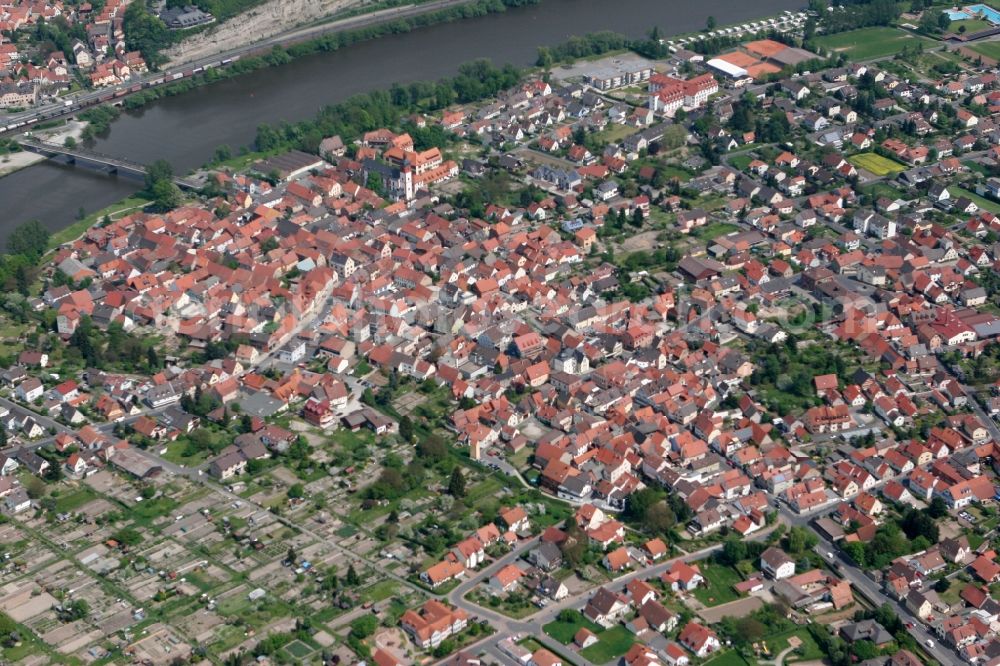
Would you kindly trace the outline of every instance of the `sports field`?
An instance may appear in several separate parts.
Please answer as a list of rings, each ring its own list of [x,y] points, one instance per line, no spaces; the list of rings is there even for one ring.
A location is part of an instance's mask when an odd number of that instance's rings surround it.
[[[916,36],[901,29],[889,27],[872,27],[817,37],[815,41],[817,45],[831,52],[844,52],[852,61],[860,61],[892,56],[902,51],[904,47],[923,43],[926,49],[940,44],[931,40]]]

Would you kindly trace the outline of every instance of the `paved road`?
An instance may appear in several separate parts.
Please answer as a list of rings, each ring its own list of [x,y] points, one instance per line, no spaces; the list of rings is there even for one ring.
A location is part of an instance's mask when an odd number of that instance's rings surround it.
[[[50,430],[54,428],[57,432],[75,432],[70,428],[63,425],[48,416],[39,413],[23,405],[6,398],[0,397],[0,404],[10,410],[12,414],[18,414],[24,416],[30,416],[43,427]],[[51,441],[51,438],[46,439]]]
[[[962,663],[956,654],[940,645],[936,638],[929,632],[924,624],[910,613],[903,604],[896,602],[885,595],[877,584],[862,570],[853,565],[843,554],[839,547],[814,527],[811,521],[826,512],[820,512],[803,515],[794,514],[783,504],[779,509],[780,516],[790,525],[810,528],[819,539],[819,543],[814,550],[827,562],[836,566],[837,573],[851,583],[854,590],[860,593],[876,606],[890,604],[904,623],[913,625],[907,629],[919,645],[943,666],[957,666]],[[933,640],[934,648],[928,647],[928,639]]]
[[[502,567],[515,561],[538,542],[537,537],[526,542],[464,582],[447,595],[448,602],[481,619],[485,619],[497,630],[497,634],[476,644],[483,651],[506,664],[511,660],[495,646],[501,639],[518,635],[532,636],[550,649],[564,653],[570,653],[574,661],[582,666],[590,666],[589,662],[549,637],[543,631],[543,626],[556,619],[561,610],[570,609],[582,610],[597,588],[590,588],[555,602],[551,602],[543,608],[529,616],[521,619],[514,619],[492,610],[481,607],[466,599],[465,595]],[[700,550],[671,558],[650,566],[640,568],[626,573],[605,584],[606,589],[623,590],[628,583],[636,579],[645,580],[657,577],[665,572],[677,561],[691,562],[705,559],[722,549],[722,544],[716,544]],[[776,525],[754,534],[749,540],[764,540]]]
[[[968,397],[968,405],[986,428],[994,441],[1000,443],[1000,428],[992,417],[983,410],[977,398],[978,392],[975,388],[960,382],[960,386]]]
[[[850,581],[854,590],[860,593],[876,606],[887,604],[893,607],[900,620],[907,624],[909,632],[922,648],[941,664],[947,666],[958,666],[962,663],[956,654],[943,647],[919,619],[912,615],[904,605],[896,602],[885,595],[877,584],[860,569],[847,560],[837,547],[817,532],[820,542],[815,551],[828,562],[839,564],[838,573]],[[828,558],[828,553],[834,553],[834,559]],[[928,645],[928,640],[933,641],[933,648]]]

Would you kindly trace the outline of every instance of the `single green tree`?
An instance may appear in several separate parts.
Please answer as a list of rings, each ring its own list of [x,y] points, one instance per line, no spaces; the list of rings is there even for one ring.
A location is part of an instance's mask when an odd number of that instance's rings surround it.
[[[399,425],[399,434],[402,439],[407,442],[412,442],[414,435],[413,421],[408,416],[404,415],[400,420]]]
[[[150,346],[147,350],[147,364],[151,370],[160,369],[160,362],[159,357],[154,347]]]
[[[465,496],[466,492],[466,481],[460,467],[456,466],[453,470],[449,483],[448,490],[449,494],[456,498],[461,498]]]

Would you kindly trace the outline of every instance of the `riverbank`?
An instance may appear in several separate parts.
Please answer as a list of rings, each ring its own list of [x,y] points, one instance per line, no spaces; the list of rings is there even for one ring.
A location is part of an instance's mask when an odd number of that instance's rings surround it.
[[[253,145],[257,127],[264,123],[281,130],[283,125],[314,118],[321,109],[378,89],[391,95],[417,86],[417,82],[453,77],[460,63],[486,57],[494,62],[528,66],[538,61],[538,46],[561,43],[573,36],[608,30],[639,38],[658,25],[664,35],[695,32],[704,28],[709,14],[719,17],[721,24],[755,19],[802,7],[802,0],[761,0],[752,4],[723,0],[704,0],[696,5],[679,0],[619,0],[615,12],[607,12],[606,0],[545,0],[538,4],[474,18],[446,22],[295,59],[282,66],[262,68],[247,76],[233,77],[200,88],[197,95],[178,94],[152,101],[135,111],[124,111],[112,124],[111,131],[97,136],[91,145],[97,152],[124,157],[134,162],[149,163],[161,158],[170,161],[176,173],[185,173],[210,161],[217,146],[226,144],[236,156],[239,147]],[[0,222],[0,248],[9,232],[25,222],[36,218],[54,232],[74,223],[80,202],[97,209],[121,200],[142,186],[135,181],[84,169],[62,166],[51,160],[0,179],[0,200],[5,202],[5,216]]]
[[[0,123],[8,123],[0,131],[5,131],[7,127],[23,127],[39,121],[59,119],[86,110],[106,107],[105,103],[112,100],[116,106],[139,93],[141,97],[128,108],[137,108],[149,100],[171,95],[269,66],[284,64],[301,56],[335,51],[341,48],[387,35],[406,33],[417,28],[504,12],[509,8],[537,5],[541,0],[424,0],[418,3],[360,14],[330,21],[322,20],[306,27],[242,45],[229,51],[215,52],[210,56],[187,62],[181,67],[164,68],[115,86],[96,89],[65,99],[67,107],[46,108],[38,107],[0,118]],[[152,62],[161,59],[157,52],[149,52],[146,57]]]
[[[163,53],[171,67],[179,66],[189,62],[234,49],[246,44],[248,38],[258,41],[283,34],[290,34],[309,25],[337,20],[346,12],[364,5],[358,0],[265,0],[267,1],[224,22],[185,38]],[[370,12],[371,17],[379,12]]]
[[[0,178],[45,161],[45,157],[24,150],[16,152],[9,153],[0,157]],[[84,121],[72,120],[67,122],[59,128],[36,131],[35,135],[47,141],[63,144],[69,137],[74,141],[80,141],[87,125]]]
[[[140,196],[130,196],[103,208],[86,215],[72,224],[52,234],[49,239],[49,249],[54,249],[65,243],[70,243],[76,240],[86,233],[90,228],[98,224],[106,217],[113,221],[118,219],[124,215],[149,206],[152,202]]]
[[[297,58],[337,49],[354,44],[462,18],[481,16],[504,11],[508,8],[536,4],[542,0],[420,0],[416,3],[357,14],[358,6],[349,2],[335,3],[348,15],[342,19],[335,16],[316,16],[314,21],[296,30],[280,34],[278,38],[286,40],[294,51],[286,51],[278,45],[266,56],[252,56],[236,60],[227,66],[207,69],[202,74],[141,91],[123,98],[121,104],[128,110],[135,111],[157,100],[186,93],[203,86],[246,75],[265,68],[282,66]],[[100,105],[81,110],[80,115],[91,113],[101,115],[92,122],[71,120],[66,123],[73,131],[54,134],[35,133],[47,140],[61,143],[71,136],[75,141],[92,140],[94,136],[108,131],[112,122],[120,115],[117,106]],[[19,151],[0,156],[0,178],[44,162],[46,158],[27,151]],[[353,30],[337,31],[336,23],[358,18],[368,20],[393,20],[392,24],[378,24]],[[427,13],[399,19],[398,11],[427,9]],[[326,34],[310,38],[317,30],[321,26]],[[183,58],[184,63],[195,58]]]

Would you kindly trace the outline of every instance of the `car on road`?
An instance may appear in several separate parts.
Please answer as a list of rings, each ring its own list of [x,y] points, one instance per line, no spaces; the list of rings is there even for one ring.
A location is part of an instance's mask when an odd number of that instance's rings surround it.
[[[928,638],[925,642],[928,648],[934,648],[934,643],[933,639]]]

